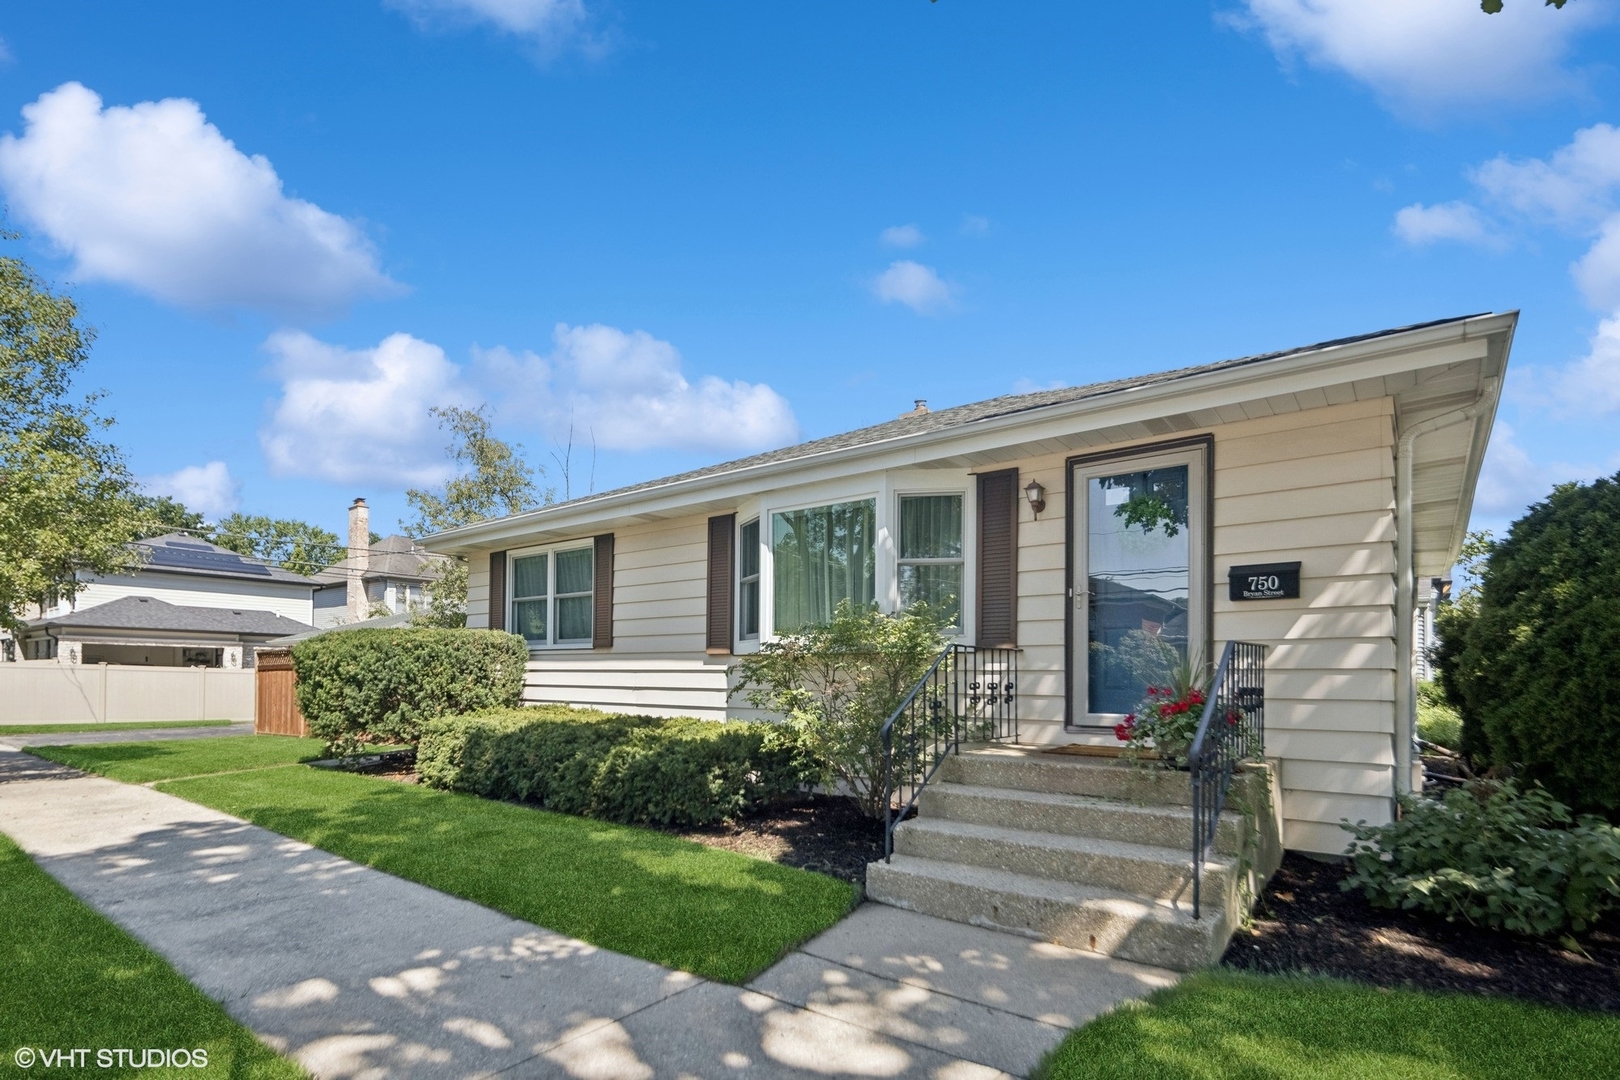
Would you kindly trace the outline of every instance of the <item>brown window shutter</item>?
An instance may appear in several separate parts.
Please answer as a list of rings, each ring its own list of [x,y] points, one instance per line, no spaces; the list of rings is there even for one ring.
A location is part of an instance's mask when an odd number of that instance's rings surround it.
[[[502,630],[506,629],[507,588],[506,584],[507,554],[504,550],[491,553],[489,557],[489,579],[487,603],[487,620],[489,629]]]
[[[980,647],[1014,647],[1017,640],[1017,547],[1019,476],[1017,468],[978,475],[977,515],[978,519],[977,643]]]
[[[708,521],[708,557],[706,650],[709,654],[726,655],[732,653],[733,635],[733,589],[734,575],[735,513],[710,517]]]
[[[592,648],[600,649],[612,648],[613,643],[613,588],[614,566],[614,534],[598,534],[594,539],[593,618]]]

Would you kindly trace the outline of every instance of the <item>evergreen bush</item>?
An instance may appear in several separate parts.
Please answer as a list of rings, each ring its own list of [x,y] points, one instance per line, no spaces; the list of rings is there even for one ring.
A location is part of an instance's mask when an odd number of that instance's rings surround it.
[[[423,723],[442,716],[518,705],[528,656],[527,644],[517,635],[485,630],[418,628],[349,629],[320,635],[292,647],[299,705],[311,735],[324,740],[332,752],[348,754],[365,744],[417,743]]]
[[[703,825],[730,819],[773,798],[792,793],[809,777],[788,731],[774,724],[621,715],[555,706],[544,706],[438,719],[424,726],[416,766],[424,784],[490,798],[530,802],[551,810],[628,824]]]
[[[1562,484],[1513,525],[1507,537],[1488,552],[1477,591],[1441,609],[1436,659],[1447,698],[1458,707],[1463,720],[1462,750],[1479,764],[1510,767],[1577,809],[1616,814],[1620,806],[1620,648],[1620,476],[1588,484]]]

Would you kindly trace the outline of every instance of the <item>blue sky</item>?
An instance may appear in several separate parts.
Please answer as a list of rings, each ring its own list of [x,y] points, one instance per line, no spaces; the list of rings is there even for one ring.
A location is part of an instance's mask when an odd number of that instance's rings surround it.
[[[0,185],[25,258],[74,292],[100,337],[84,385],[102,388],[135,472],[215,515],[234,509],[308,519],[340,532],[348,499],[365,494],[381,527],[404,514],[403,488],[443,475],[442,437],[425,411],[434,403],[485,404],[563,492],[553,455],[574,428],[573,495],[887,419],[924,397],[935,406],[1224,358],[1456,314],[1522,308],[1507,398],[1481,490],[1475,524],[1499,528],[1557,481],[1620,470],[1620,106],[1620,2],[1574,0],[1561,12],[1524,0],[1486,17],[1472,0],[1220,0],[1212,5],[928,2],[673,5],[621,0],[421,0],[263,5],[62,3],[0,15]]]

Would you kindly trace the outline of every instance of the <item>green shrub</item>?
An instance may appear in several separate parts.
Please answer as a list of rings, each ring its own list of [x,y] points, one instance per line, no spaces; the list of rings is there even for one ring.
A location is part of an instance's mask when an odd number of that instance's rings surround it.
[[[881,728],[944,648],[944,614],[920,603],[897,617],[853,605],[841,600],[828,624],[785,634],[739,662],[733,670],[740,676],[731,694],[744,694],[753,707],[781,715],[808,759],[815,763],[821,783],[845,785],[868,816],[883,816],[886,789]]]
[[[292,649],[299,705],[311,735],[323,739],[334,752],[349,753],[366,743],[417,743],[422,723],[443,716],[518,705],[528,656],[526,644],[516,635],[484,630],[414,628],[358,629],[324,634],[297,644]]]
[[[1427,741],[1452,750],[1459,750],[1461,746],[1461,719],[1456,709],[1451,706],[1437,683],[1430,681],[1418,682],[1417,721],[1418,734]]]
[[[1462,714],[1462,749],[1479,764],[1511,766],[1573,807],[1616,815],[1620,804],[1620,674],[1620,481],[1605,478],[1589,485],[1562,484],[1512,526],[1507,537],[1488,551],[1477,592],[1440,609],[1437,661],[1446,695]]]
[[[1475,925],[1539,936],[1584,930],[1605,912],[1620,905],[1620,830],[1594,815],[1573,819],[1569,808],[1538,787],[1522,791],[1514,782],[1477,781],[1447,792],[1443,799],[1402,797],[1402,819],[1383,826],[1343,825],[1356,836],[1350,852],[1352,871],[1342,888],[1360,889],[1375,906],[1422,910]]]
[[[795,791],[808,777],[788,732],[774,724],[618,715],[558,707],[539,707],[481,715],[442,718],[424,726],[416,762],[423,783],[491,798],[532,802],[551,810],[629,824],[698,825],[730,819],[770,799]]]

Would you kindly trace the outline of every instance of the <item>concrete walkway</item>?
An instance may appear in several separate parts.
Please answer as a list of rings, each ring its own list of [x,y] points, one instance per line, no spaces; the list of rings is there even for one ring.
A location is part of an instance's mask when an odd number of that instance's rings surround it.
[[[5,725],[0,725],[0,749],[21,749],[26,746],[74,745],[158,741],[249,735],[254,733],[254,722],[246,721],[223,725],[203,727],[135,729],[56,733],[9,734]]]
[[[158,952],[245,1025],[323,1078],[534,1076],[603,1080],[702,1077],[926,1077],[949,1080],[1024,1074],[1071,1028],[1115,1003],[1174,982],[1176,974],[869,904],[742,988],[715,983],[595,947],[337,857],[170,795],[70,771],[14,751],[0,751],[0,827],[70,890]]]

